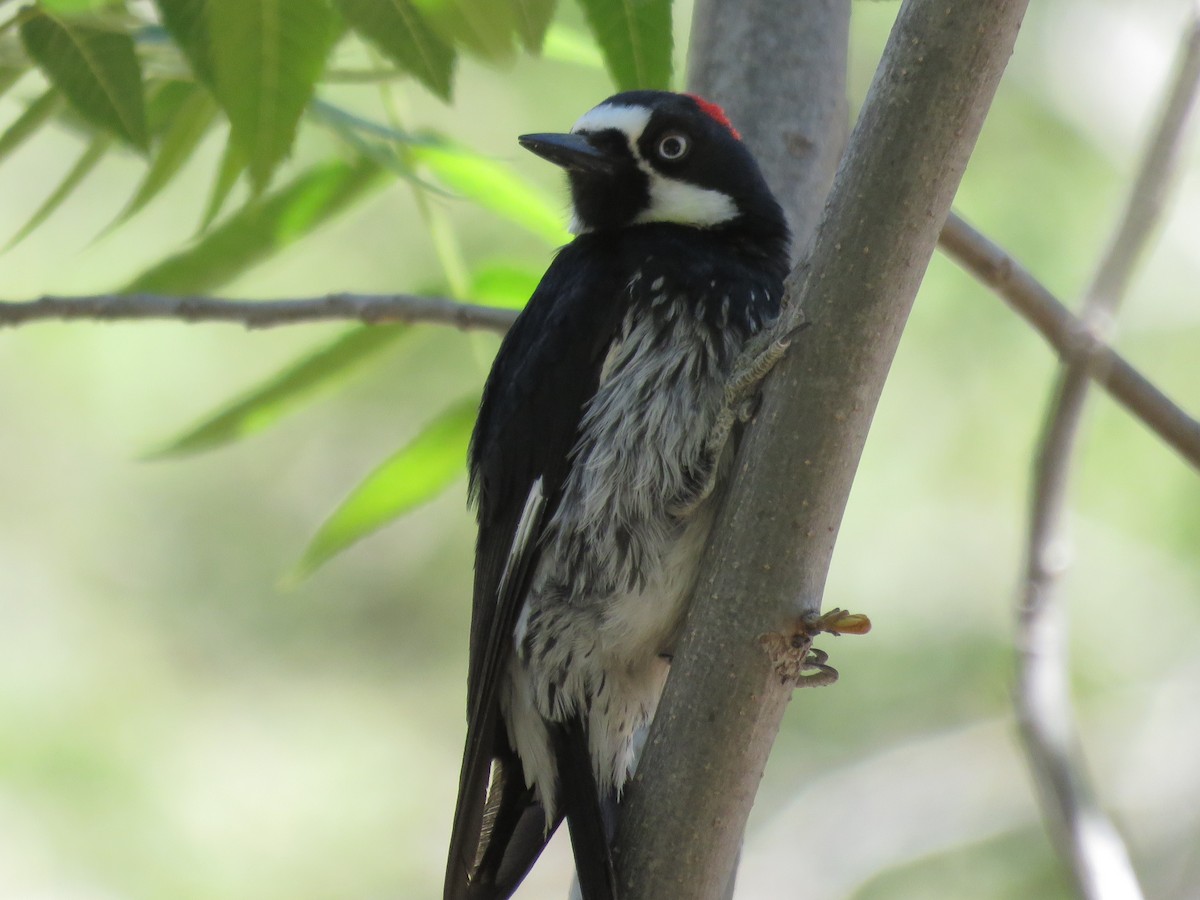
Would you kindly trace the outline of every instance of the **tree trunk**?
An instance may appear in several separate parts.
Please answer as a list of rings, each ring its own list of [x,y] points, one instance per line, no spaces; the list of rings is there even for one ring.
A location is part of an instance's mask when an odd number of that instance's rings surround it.
[[[752,150],[792,226],[795,247],[801,252],[807,249],[818,223],[847,135],[846,73],[848,64],[849,0],[806,0],[782,15],[778,0],[696,0],[689,51],[688,89],[720,104],[729,111],[747,146]],[[795,91],[780,88],[795,85]]]
[[[760,640],[767,633],[793,634],[799,617],[818,613],[834,542],[873,413],[909,310],[1016,37],[1027,0],[956,4],[941,0],[909,0],[902,8],[836,178],[808,265],[794,272],[788,294],[813,325],[799,335],[764,387],[762,407],[740,450],[730,492],[720,511],[689,618],[636,778],[628,789],[617,842],[618,873],[625,899],[673,897],[708,900],[725,894],[750,808],[794,683],[780,675]],[[776,75],[756,87],[791,104],[809,93],[768,60]],[[781,120],[752,126],[731,99],[733,118],[767,147]],[[738,59],[772,56],[755,48]],[[785,26],[763,19],[765,34]]]

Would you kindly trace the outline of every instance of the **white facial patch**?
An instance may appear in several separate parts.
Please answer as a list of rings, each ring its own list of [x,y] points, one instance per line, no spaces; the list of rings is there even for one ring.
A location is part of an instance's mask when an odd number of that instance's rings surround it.
[[[624,133],[627,137],[631,150],[637,155],[636,145],[651,117],[651,111],[645,107],[603,104],[592,109],[579,119],[572,128],[572,133],[586,132],[593,133],[614,129]]]
[[[736,203],[730,196],[722,192],[670,178],[643,165],[649,176],[650,203],[648,207],[634,219],[635,223],[669,222],[700,227],[711,227],[735,219],[739,213]]]
[[[637,165],[648,176],[649,205],[632,220],[637,224],[660,222],[683,224],[698,227],[711,227],[735,219],[739,213],[736,203],[730,196],[721,192],[667,176],[650,164],[641,154],[638,144],[651,118],[651,109],[639,106],[603,104],[592,109],[575,123],[571,133],[596,133],[614,129],[625,135],[633,158]],[[583,233],[588,228],[574,216],[569,229],[574,234]]]

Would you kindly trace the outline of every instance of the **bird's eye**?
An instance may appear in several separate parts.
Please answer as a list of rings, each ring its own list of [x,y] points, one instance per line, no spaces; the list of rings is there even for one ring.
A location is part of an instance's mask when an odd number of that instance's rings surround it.
[[[676,161],[686,156],[690,149],[690,140],[684,135],[677,132],[670,132],[660,140],[657,151],[660,158],[669,161]]]

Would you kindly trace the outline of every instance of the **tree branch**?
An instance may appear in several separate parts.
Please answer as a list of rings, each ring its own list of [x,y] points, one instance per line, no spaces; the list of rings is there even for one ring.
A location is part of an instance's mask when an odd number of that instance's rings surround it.
[[[728,498],[720,509],[670,677],[619,823],[617,865],[625,897],[713,898],[723,892],[768,754],[793,686],[761,647],[763,635],[796,633],[799,620],[817,614],[837,532],[869,425],[908,313],[1016,37],[1027,0],[951,4],[934,0],[909,0],[903,5],[834,184],[809,263],[793,273],[788,296],[811,323],[764,385],[762,406],[740,449]],[[795,95],[795,85],[777,84]]]
[[[1039,790],[1039,797],[1050,834],[1081,895],[1092,900],[1135,900],[1143,895],[1121,837],[1098,802],[1088,780],[1070,696],[1067,615],[1055,594],[1059,574],[1065,568],[1062,524],[1073,454],[1091,375],[1108,361],[1092,351],[1097,341],[1078,341],[1076,357],[1064,367],[1051,405],[1036,464],[1025,582],[1018,612],[1016,706],[1021,735]],[[1200,10],[1195,9],[1183,40],[1177,72],[1119,223],[1082,304],[1083,326],[1100,335],[1107,330],[1157,222],[1179,157],[1185,126],[1200,83]]]
[[[688,57],[688,88],[727,107],[784,210],[792,230],[792,261],[807,255],[847,139],[848,117],[846,94],[850,15],[850,0],[807,0],[782,15],[777,0],[698,0],[694,7]],[[733,897],[738,863],[737,854],[720,875],[726,886],[716,894],[723,900]],[[802,93],[778,89],[785,84],[804,86]],[[643,877],[635,871],[629,878],[637,883]],[[674,752],[687,753],[689,748],[680,745]]]
[[[0,301],[0,328],[57,320],[125,321],[155,319],[186,322],[239,324],[254,329],[315,322],[354,320],[372,324],[394,322],[442,324],[465,330],[507,331],[517,311],[424,296],[336,294],[323,297],[276,300],[221,299],[201,296],[115,295],[49,296],[26,302]],[[1192,418],[1083,323],[1010,255],[952,212],[940,236],[941,249],[1004,299],[1050,343],[1065,362],[1091,357],[1099,362],[1088,373],[1124,407],[1196,467],[1200,469],[1200,422]]]
[[[322,297],[265,301],[214,298],[201,296],[170,297],[140,294],[79,297],[46,296],[29,302],[0,302],[0,328],[16,326],[36,321],[88,319],[106,321],[158,319],[191,322],[219,322],[239,324],[252,329],[313,322],[354,320],[371,324],[390,322],[444,324],[467,330],[487,330],[504,333],[517,315],[513,310],[468,304],[442,298],[407,295],[365,295],[342,293]]]
[[[1094,360],[1096,365],[1087,367],[1088,375],[1106,389],[1109,394],[1195,467],[1200,469],[1200,423],[1172,401],[1090,329],[1025,269],[1003,250],[952,212],[939,238],[941,249],[960,265],[999,295],[1049,342],[1064,362],[1076,364]]]

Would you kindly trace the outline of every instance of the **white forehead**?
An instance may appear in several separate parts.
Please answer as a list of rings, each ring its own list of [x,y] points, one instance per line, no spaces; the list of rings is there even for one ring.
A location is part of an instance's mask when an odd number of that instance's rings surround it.
[[[651,111],[645,107],[639,106],[601,104],[588,112],[576,122],[572,129],[572,133],[585,132],[593,133],[611,129],[619,130],[629,137],[631,145],[636,144],[651,118]]]

